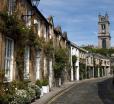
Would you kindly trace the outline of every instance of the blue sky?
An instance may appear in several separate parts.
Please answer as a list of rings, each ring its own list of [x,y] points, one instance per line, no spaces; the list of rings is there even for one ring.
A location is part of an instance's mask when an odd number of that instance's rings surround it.
[[[110,31],[112,39],[111,40],[111,45],[114,46],[114,0],[40,0],[39,7],[40,11],[42,12],[45,17],[47,17],[51,15],[54,17],[54,22],[55,26],[59,25],[61,26],[63,31],[67,31],[69,40],[73,41],[74,42],[79,45],[85,45],[92,44],[97,46],[98,40],[97,36],[98,30],[98,14],[105,15],[106,12],[108,12],[110,20]]]

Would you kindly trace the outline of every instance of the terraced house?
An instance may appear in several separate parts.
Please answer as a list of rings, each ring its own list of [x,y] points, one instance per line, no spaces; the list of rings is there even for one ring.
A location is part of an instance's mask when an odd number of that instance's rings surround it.
[[[38,10],[36,0],[2,0],[4,1],[0,1],[1,6],[0,7],[1,22],[0,33],[0,47],[1,45],[0,52],[0,62],[1,70],[5,72],[5,76],[4,80],[7,82],[10,82],[14,80],[20,79],[21,80],[29,80],[35,83],[36,80],[43,80],[45,79],[49,81],[49,85],[51,89],[55,84],[53,65],[55,61],[54,56],[54,51],[58,48],[62,49],[66,49],[68,45],[67,33],[66,32],[62,33],[62,31],[60,27],[55,28],[54,25],[52,16],[47,19],[44,17],[42,13]],[[65,67],[63,71],[67,74],[62,74],[60,79],[62,79],[61,83],[63,83],[66,79],[67,81],[68,74]]]
[[[79,70],[80,72],[79,67],[79,51],[80,49],[75,43],[71,42],[70,41],[71,45],[71,54],[70,58],[71,66],[71,81],[78,80],[79,80],[80,75],[79,77]]]
[[[28,79],[34,83],[38,80],[48,80],[49,82],[49,87],[51,88],[56,85],[60,85],[64,83],[66,81],[83,79],[88,77],[89,78],[96,76],[100,76],[107,75],[110,73],[110,61],[109,59],[99,55],[87,54],[88,52],[69,41],[67,36],[67,32],[63,32],[60,26],[54,27],[53,17],[51,15],[47,20],[39,10],[38,7],[36,0],[3,0],[1,1],[0,2],[0,69],[4,74],[4,79],[3,77],[4,82],[10,82],[14,80],[28,80]],[[73,60],[72,60],[73,56],[75,56],[75,62],[73,67]]]
[[[87,63],[87,78],[98,77],[109,76],[111,74],[110,71],[110,59],[107,57],[99,54],[91,53],[87,53],[86,63],[87,61],[86,65]]]
[[[2,0],[0,4],[4,5],[2,9],[2,5],[1,7],[1,23],[3,20],[3,26],[1,26],[1,55],[1,69],[4,69],[5,71],[5,80],[9,82],[16,79],[29,79],[34,82],[35,81],[44,77],[48,74],[47,71],[47,64],[46,55],[42,54],[44,53],[43,49],[48,40],[49,36],[49,24],[47,20],[46,19],[36,7],[38,5],[32,5],[34,4],[34,0],[32,3],[30,0]],[[5,27],[6,24],[9,25],[8,27]],[[5,28],[5,31],[2,29]],[[3,19],[7,18],[6,19],[6,20]]]

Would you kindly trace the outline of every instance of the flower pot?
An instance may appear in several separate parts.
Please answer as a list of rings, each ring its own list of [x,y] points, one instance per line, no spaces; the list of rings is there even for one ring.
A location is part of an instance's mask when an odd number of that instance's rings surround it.
[[[40,91],[41,89],[41,93],[40,97],[44,96],[43,95],[43,91],[41,87]]]
[[[50,92],[49,91],[49,86],[48,85],[46,86],[42,86],[42,90],[43,94]]]

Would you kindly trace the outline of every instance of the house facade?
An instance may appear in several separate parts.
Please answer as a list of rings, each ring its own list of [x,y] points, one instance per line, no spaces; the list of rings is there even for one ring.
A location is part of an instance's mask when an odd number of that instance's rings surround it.
[[[71,42],[70,41],[71,47],[71,53],[70,57],[71,67],[71,81],[78,80],[79,80],[79,48],[75,43]],[[76,58],[75,62],[73,62],[73,57],[77,57]]]
[[[93,53],[87,53],[87,60],[86,58],[87,63],[86,61],[87,67],[87,78],[101,77],[105,76],[109,76],[111,74],[110,71],[110,59],[107,57],[103,56],[99,54]]]
[[[17,19],[22,22],[22,24],[18,24],[23,26],[23,31],[30,31],[31,33],[27,34],[27,32],[23,33],[22,34],[23,37],[22,38],[27,38],[23,41],[20,40],[22,39],[16,35],[21,35],[11,30],[9,32],[11,31],[11,33],[6,33],[1,30],[0,34],[1,50],[1,61],[0,59],[1,65],[1,69],[5,70],[5,80],[9,82],[14,80],[19,79],[23,77],[23,79],[29,79],[33,82],[35,82],[37,80],[44,79],[42,78],[48,77],[49,71],[48,70],[52,69],[52,61],[50,62],[48,61],[46,53],[43,48],[47,49],[47,47],[45,48],[46,42],[47,44],[50,39],[49,32],[49,25],[50,25],[46,18],[44,17],[35,5],[32,5],[32,2],[29,0],[12,0],[6,1],[8,0],[2,0],[0,4],[2,4],[4,5],[2,9],[2,5],[0,9],[1,14],[4,13],[8,14],[8,18],[11,17],[11,18],[16,15],[16,18],[14,19]],[[22,66],[18,66],[18,64],[22,64]],[[3,21],[1,16],[1,22]],[[22,54],[19,52],[23,51]],[[21,49],[19,48],[22,47]],[[29,40],[28,38],[29,36]],[[48,64],[49,62],[49,66]]]
[[[86,66],[86,58],[88,51],[82,48],[79,48],[79,74],[80,78],[79,76],[80,80],[85,79],[87,78],[86,73],[87,73]]]
[[[56,81],[60,85],[67,81],[71,81],[83,79],[88,78],[104,76],[110,75],[110,62],[109,58],[89,52],[82,48],[81,48],[74,43],[68,40],[67,33],[68,32],[63,32],[61,26],[54,27],[53,17],[52,16],[48,17],[48,19],[44,17],[37,7],[37,6],[32,4],[31,0],[1,0],[0,3],[0,57],[0,71],[4,73],[4,82],[11,82],[14,80],[29,80],[33,83],[34,83],[38,80],[48,80],[49,82],[49,87],[51,88],[56,85]],[[58,71],[60,71],[59,76],[55,77],[57,73],[57,71],[55,71],[56,57],[58,55],[60,55],[64,60],[64,65],[62,69]],[[64,57],[61,56],[62,53]],[[58,52],[62,52],[61,54]]]

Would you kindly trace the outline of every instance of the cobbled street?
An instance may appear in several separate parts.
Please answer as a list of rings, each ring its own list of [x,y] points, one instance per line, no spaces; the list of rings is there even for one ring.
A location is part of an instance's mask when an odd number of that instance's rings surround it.
[[[89,80],[82,83],[77,84],[72,88],[68,91],[61,95],[56,98],[57,99],[53,101],[49,104],[114,104],[114,100],[113,97],[114,95],[112,89],[114,89],[113,86],[109,85],[111,84],[112,80],[111,78],[107,79],[104,78],[102,79]],[[110,86],[110,89],[109,87]]]

